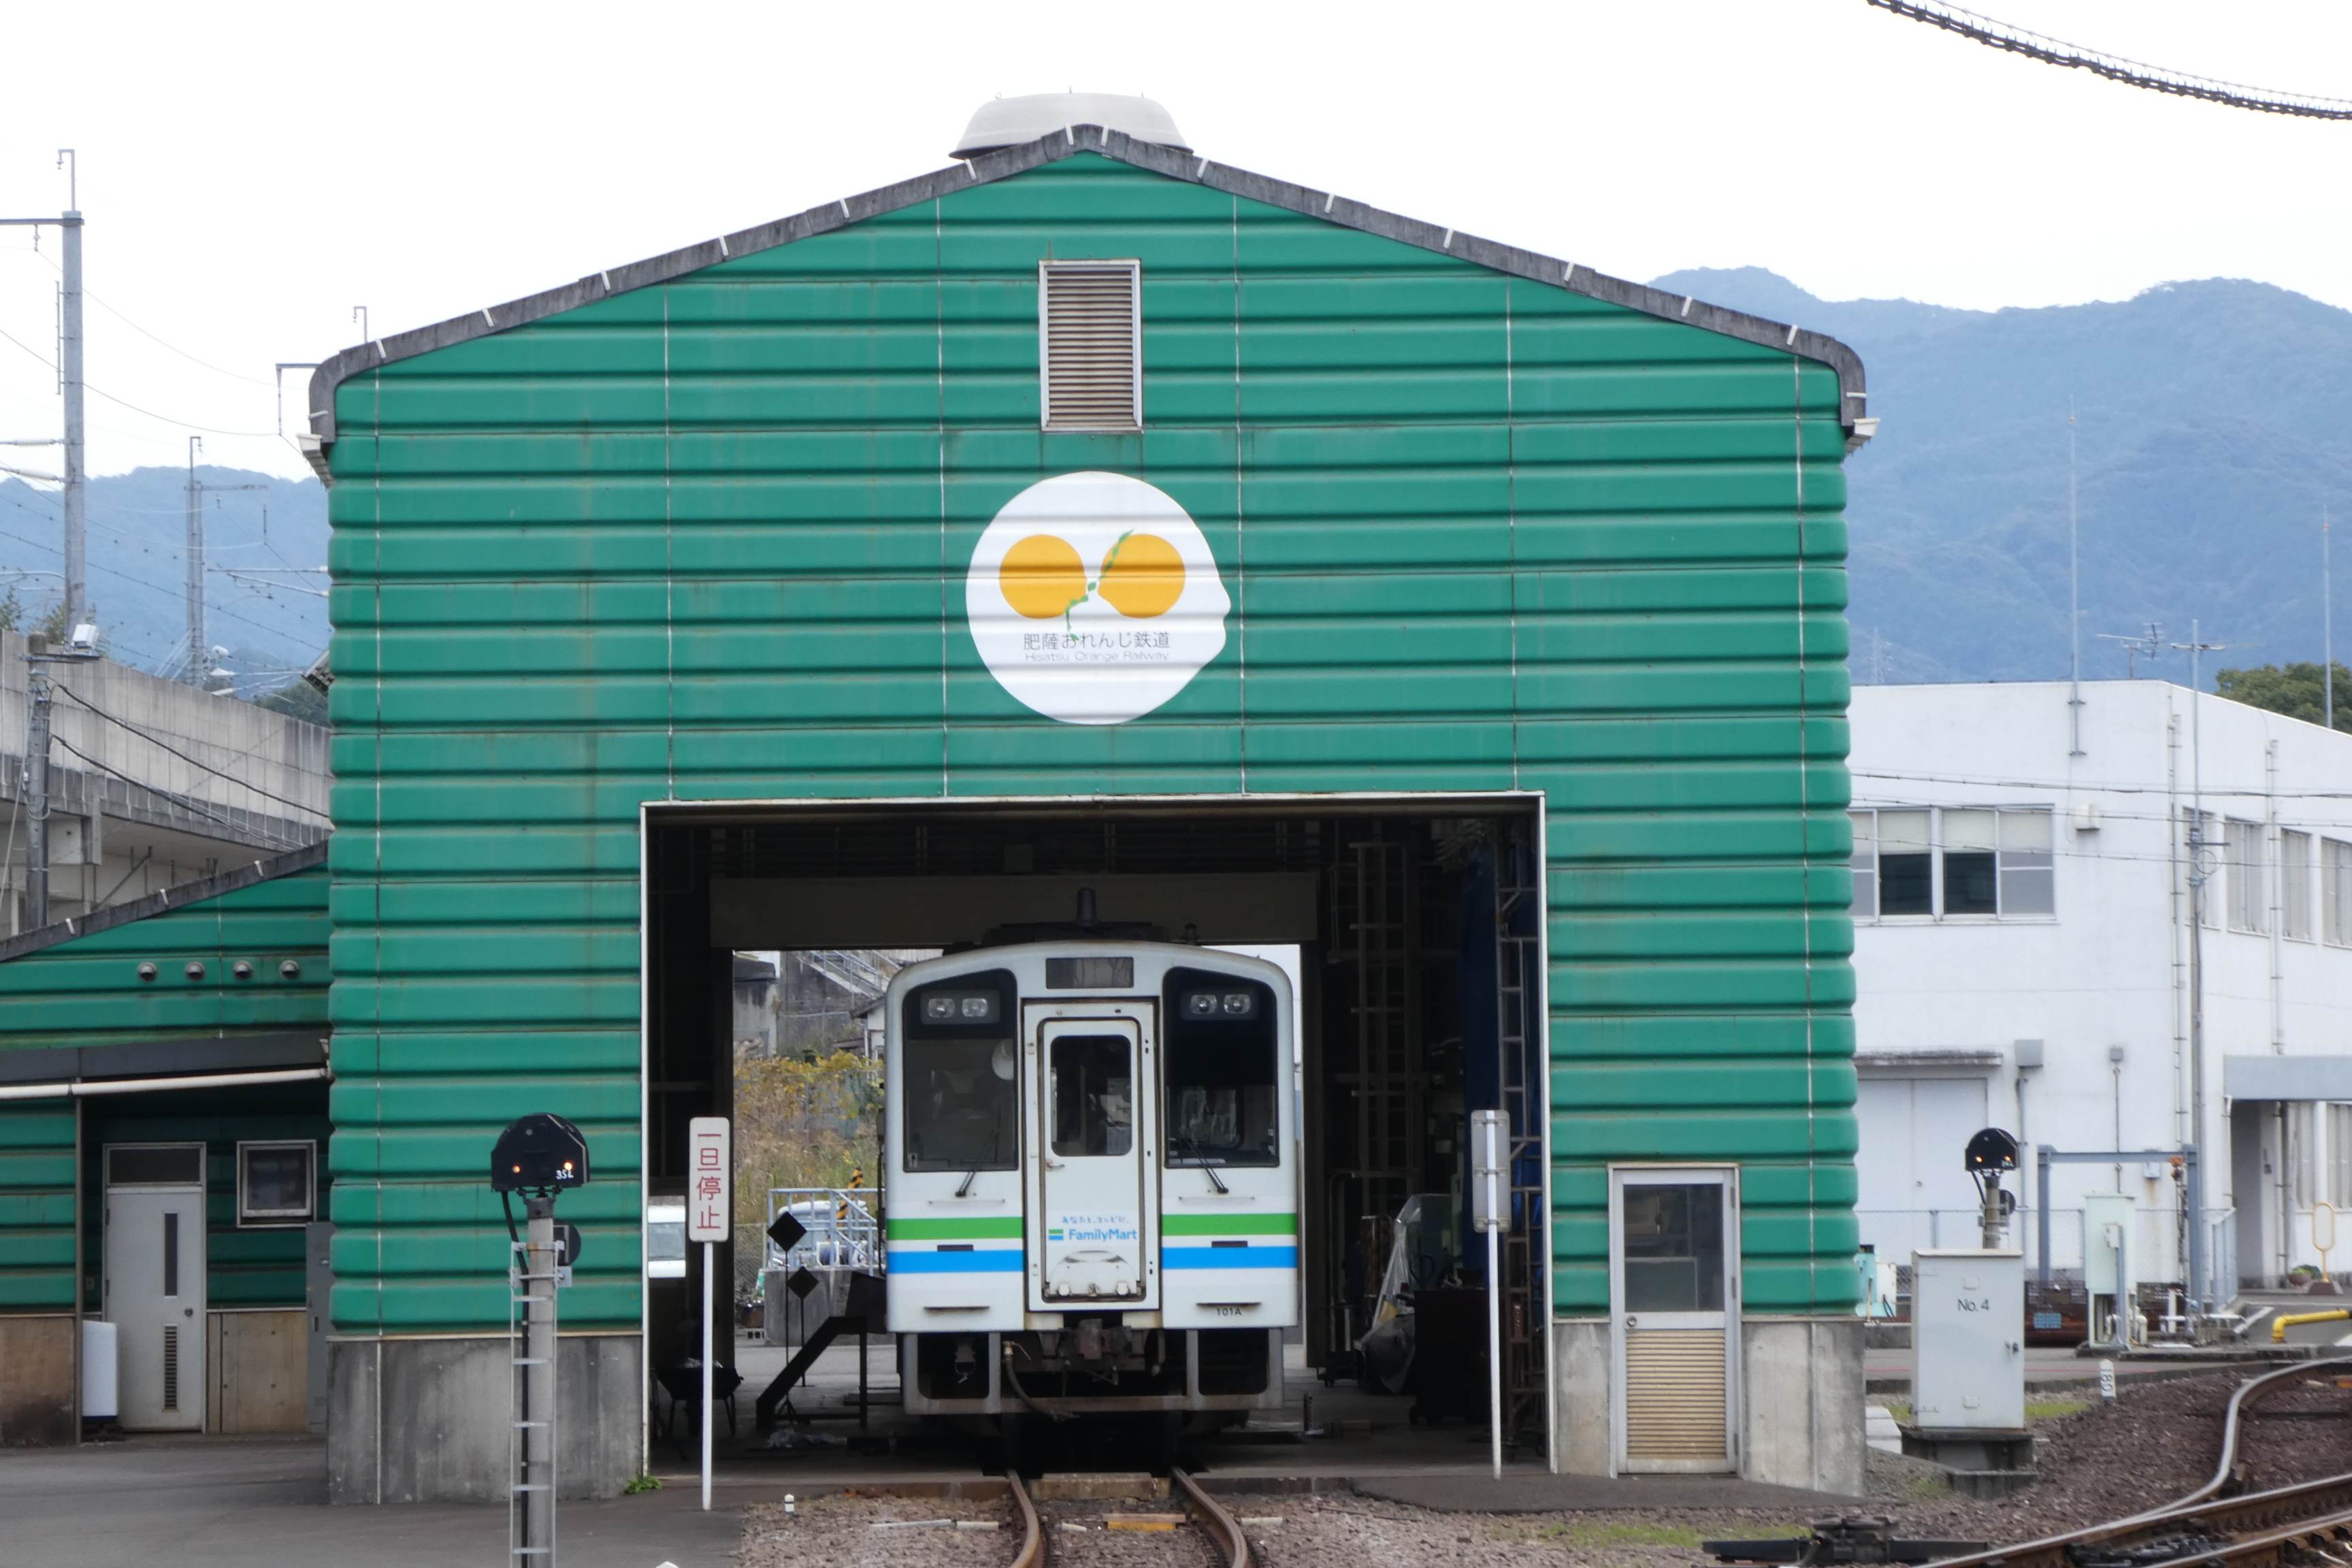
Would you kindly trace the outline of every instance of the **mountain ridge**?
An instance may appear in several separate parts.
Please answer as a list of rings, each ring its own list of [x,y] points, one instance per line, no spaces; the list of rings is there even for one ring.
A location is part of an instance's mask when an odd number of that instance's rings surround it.
[[[1864,357],[1879,436],[1847,463],[1856,679],[2031,679],[2068,673],[2066,526],[2070,402],[2077,454],[2084,674],[2124,674],[2126,655],[2097,634],[2135,635],[2155,621],[2165,642],[2188,641],[2192,621],[2203,640],[2235,644],[2243,653],[2209,665],[2316,659],[2321,650],[2320,529],[2323,512],[2352,509],[2352,313],[2259,281],[2210,279],[2159,285],[2127,300],[1976,311],[1903,300],[1826,301],[1762,268],[1670,272],[1653,285],[1829,332]],[[2154,671],[2186,679],[2186,655],[2168,654]]]

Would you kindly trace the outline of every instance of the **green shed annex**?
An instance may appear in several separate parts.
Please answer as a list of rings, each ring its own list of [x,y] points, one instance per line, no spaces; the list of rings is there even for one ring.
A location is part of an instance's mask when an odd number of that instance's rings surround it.
[[[1205,942],[1294,944],[1301,954],[1306,1194],[1298,1225],[1309,1361],[1346,1366],[1399,1204],[1461,1190],[1465,1110],[1507,1110],[1518,1198],[1506,1265],[1507,1416],[1523,1452],[1580,1473],[1692,1469],[1858,1493],[1862,1479],[1863,1334],[1855,1314],[1843,458],[1870,434],[1859,361],[1835,342],[1210,162],[1143,104],[1122,129],[1082,122],[965,146],[958,166],[340,354],[315,375],[308,448],[332,488],[334,830],[328,855],[331,1295],[321,1386],[332,1494],[344,1501],[505,1495],[508,1234],[485,1178],[490,1140],[516,1115],[558,1111],[586,1130],[596,1179],[562,1201],[585,1244],[563,1302],[564,1486],[608,1493],[646,1465],[648,1378],[694,1340],[700,1282],[644,1277],[646,1201],[683,1191],[685,1120],[729,1110],[733,950],[950,946],[1067,914],[1084,887],[1108,920]],[[0,1103],[1,1312],[71,1310],[45,1279],[93,1178],[59,1195],[71,1099]],[[16,969],[100,938],[0,961],[0,994]]]

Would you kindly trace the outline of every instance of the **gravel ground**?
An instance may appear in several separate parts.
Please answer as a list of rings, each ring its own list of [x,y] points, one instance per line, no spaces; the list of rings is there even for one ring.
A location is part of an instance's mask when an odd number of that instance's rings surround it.
[[[1011,1502],[862,1497],[837,1495],[804,1500],[788,1516],[781,1505],[758,1506],[746,1510],[743,1542],[737,1554],[738,1568],[780,1568],[821,1565],[824,1568],[1006,1568],[1019,1549],[1022,1536]],[[997,1522],[993,1532],[940,1528],[875,1528],[878,1525],[940,1520]]]
[[[1871,1455],[1872,1507],[1895,1518],[1907,1536],[2017,1542],[2166,1504],[2207,1481],[2218,1462],[2223,1409],[2242,1377],[2235,1372],[2126,1385],[2111,1405],[2094,1401],[2079,1413],[2033,1422],[2037,1434],[2046,1438],[2036,1458],[2041,1479],[2015,1497],[1996,1500],[1968,1500],[1942,1489],[1931,1468],[1891,1456]],[[2241,1456],[2252,1489],[2260,1489],[2352,1469],[2352,1395],[2327,1379],[2290,1390],[2277,1390],[2257,1402],[2242,1427]]]
[[[1892,1517],[1899,1536],[2013,1542],[2164,1504],[2203,1483],[2217,1463],[2222,1410],[2241,1374],[2224,1373],[2126,1385],[2115,1403],[2038,1419],[2041,1480],[2013,1498],[1988,1502],[1950,1494],[1933,1466],[1872,1451],[1868,1501],[1854,1508]],[[1222,1498],[1236,1516],[1281,1521],[1246,1527],[1261,1568],[1486,1568],[1542,1563],[1580,1568],[1712,1568],[1697,1543],[1712,1538],[1801,1533],[1810,1521],[1791,1514],[1738,1510],[1657,1510],[1506,1516],[1432,1512],[1379,1500],[1328,1493]],[[1011,1503],[840,1497],[810,1500],[790,1518],[775,1506],[751,1510],[738,1564],[748,1568],[1007,1568],[1021,1539]],[[2248,1423],[2241,1451],[2252,1486],[2261,1489],[2352,1469],[2352,1394],[2327,1379],[2271,1395]],[[1179,1511],[1176,1502],[1144,1504],[1046,1504],[1052,1568],[1221,1568],[1207,1532],[1192,1526],[1166,1534],[1105,1531],[1101,1518],[1109,1511]],[[997,1520],[997,1531],[873,1528],[879,1521],[937,1520]]]

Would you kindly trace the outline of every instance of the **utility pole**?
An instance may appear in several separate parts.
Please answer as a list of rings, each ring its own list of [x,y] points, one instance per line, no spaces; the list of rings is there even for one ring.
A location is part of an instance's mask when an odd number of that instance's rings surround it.
[[[205,682],[205,670],[210,662],[205,613],[205,546],[202,514],[202,489],[196,477],[196,459],[202,446],[202,437],[192,434],[188,438],[184,556],[185,578],[185,630],[188,660],[181,677],[186,683],[202,688]]]
[[[100,657],[96,647],[82,639],[83,628],[71,628],[67,648],[53,650],[43,634],[28,634],[25,657],[28,665],[28,721],[25,768],[26,795],[29,825],[26,881],[27,929],[37,930],[49,923],[50,840],[49,836],[50,756],[52,688],[48,665],[57,662],[91,662]]]
[[[2325,727],[2333,730],[2332,650],[2332,569],[2330,560],[2331,517],[2325,504],[2323,510],[2323,669]]]
[[[2069,518],[2070,601],[2070,756],[2084,756],[2081,735],[2081,716],[2084,704],[2080,691],[2081,671],[2081,636],[2080,632],[2078,491],[2076,468],[2076,423],[2071,397],[2068,420],[2069,453],[2068,492]]]
[[[2233,645],[2202,644],[2200,622],[2192,619],[2191,642],[2171,646],[2192,655],[2192,809],[2188,836],[2189,868],[2188,879],[2190,891],[2189,965],[2189,1040],[2191,1084],[2191,1147],[2201,1148],[2205,1128],[2204,1033],[2201,939],[2207,890],[2210,879],[2201,800],[2201,653],[2221,650]],[[2201,1213],[2189,1215],[2191,1253],[2201,1256],[2204,1217]],[[2191,1300],[2201,1300],[2205,1280],[2193,1278],[2189,1286]]]
[[[72,148],[58,152],[58,166],[68,173],[68,207],[58,217],[0,218],[1,226],[55,226],[62,230],[63,245],[58,372],[63,411],[62,497],[64,577],[64,623],[68,630],[84,623],[87,607],[86,575],[86,496],[83,356],[82,216],[78,208],[78,159]]]
[[[86,572],[86,505],[82,251],[82,219],[78,207],[78,159],[72,148],[59,151],[59,164],[68,172],[68,206],[62,219],[62,271],[60,354],[59,362],[64,427],[63,504],[65,626],[69,630],[82,623],[87,604]]]
[[[205,621],[206,549],[202,505],[206,491],[267,489],[265,485],[205,485],[196,476],[196,460],[202,447],[201,436],[188,437],[188,472],[185,491],[185,605],[187,661],[180,675],[184,683],[206,689],[211,655]]]

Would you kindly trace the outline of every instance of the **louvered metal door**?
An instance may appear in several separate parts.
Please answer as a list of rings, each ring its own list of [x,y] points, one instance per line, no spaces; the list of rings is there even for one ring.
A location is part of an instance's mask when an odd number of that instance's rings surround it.
[[[1716,1472],[1738,1470],[1737,1180],[1731,1168],[1634,1168],[1612,1170],[1611,1187],[1611,1262],[1613,1354],[1612,1397],[1612,1468],[1619,1472]]]

